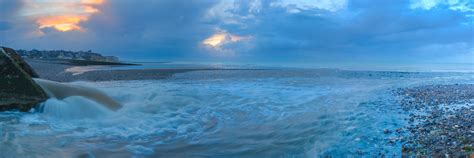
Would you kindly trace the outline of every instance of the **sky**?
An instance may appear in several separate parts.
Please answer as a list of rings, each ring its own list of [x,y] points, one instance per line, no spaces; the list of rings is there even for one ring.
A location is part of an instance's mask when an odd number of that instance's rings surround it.
[[[0,45],[11,47],[16,49],[65,50],[90,50],[106,55],[114,55],[126,60],[161,61],[203,61],[226,62],[247,62],[251,63],[272,62],[319,63],[323,62],[344,63],[373,63],[382,62],[405,63],[430,62],[437,63],[474,63],[474,1],[470,0],[242,0],[80,0],[0,0]]]

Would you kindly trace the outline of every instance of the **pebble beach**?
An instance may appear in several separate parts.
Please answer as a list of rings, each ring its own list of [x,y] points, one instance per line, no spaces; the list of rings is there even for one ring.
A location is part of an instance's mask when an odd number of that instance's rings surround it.
[[[427,155],[432,154],[442,156],[446,154],[457,156],[468,155],[474,151],[474,84],[456,84],[452,85],[431,85],[397,90],[398,95],[401,97],[400,104],[409,115],[409,126],[404,128],[408,133],[408,137],[403,140],[403,151],[407,153]]]

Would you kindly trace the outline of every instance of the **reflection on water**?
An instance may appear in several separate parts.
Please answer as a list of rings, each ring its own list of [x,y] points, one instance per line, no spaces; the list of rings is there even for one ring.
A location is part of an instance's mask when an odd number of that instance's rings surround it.
[[[127,157],[131,156],[148,157],[307,157],[327,155],[339,156],[346,155],[375,155],[379,154],[394,155],[400,154],[400,144],[387,142],[393,134],[384,134],[384,129],[395,129],[403,126],[405,116],[396,104],[395,99],[391,92],[395,88],[425,84],[474,83],[474,75],[469,73],[402,73],[323,70],[215,70],[213,71],[197,71],[179,74],[168,80],[145,81],[89,82],[79,83],[100,88],[124,104],[124,108],[116,112],[110,112],[83,98],[75,97],[64,100],[50,100],[46,102],[43,113],[30,113],[4,112],[0,113],[0,157],[27,157],[31,156],[56,157],[91,156]]]
[[[107,66],[75,66],[68,68],[64,71],[73,75],[79,75],[87,72],[99,70],[103,69],[107,69],[109,67]]]

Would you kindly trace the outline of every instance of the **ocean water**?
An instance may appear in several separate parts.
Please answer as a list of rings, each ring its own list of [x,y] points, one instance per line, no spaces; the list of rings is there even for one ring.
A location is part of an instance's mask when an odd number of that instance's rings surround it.
[[[0,157],[187,157],[268,157],[373,156],[381,154],[388,156],[399,156],[401,151],[401,143],[388,143],[396,134],[384,134],[384,129],[395,130],[405,125],[407,116],[397,103],[397,98],[392,91],[398,88],[432,84],[474,83],[474,73],[440,72],[393,72],[347,71],[332,69],[283,69],[281,70],[219,70],[197,71],[179,74],[169,79],[160,80],[90,82],[78,82],[72,83],[98,88],[124,104],[124,108],[116,112],[109,111],[93,101],[80,97],[70,97],[63,100],[51,99],[44,103],[41,109],[29,113],[7,112],[0,112]]]

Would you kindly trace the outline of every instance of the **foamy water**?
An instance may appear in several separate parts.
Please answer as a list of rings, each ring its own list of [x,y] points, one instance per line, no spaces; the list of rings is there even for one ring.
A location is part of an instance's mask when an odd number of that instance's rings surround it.
[[[400,144],[386,142],[395,135],[383,133],[384,129],[394,130],[405,124],[403,111],[397,106],[392,90],[402,87],[431,84],[474,83],[474,75],[470,73],[397,73],[326,70],[225,70],[220,71],[198,71],[180,74],[169,80],[90,82],[81,82],[73,83],[99,88],[125,105],[115,113],[90,100],[79,97],[70,97],[63,100],[51,99],[44,103],[42,111],[29,113],[7,112],[0,113],[0,157],[73,157],[77,156],[140,157],[309,157],[327,155],[339,156],[346,155],[376,155],[380,153],[387,155],[400,155]]]

